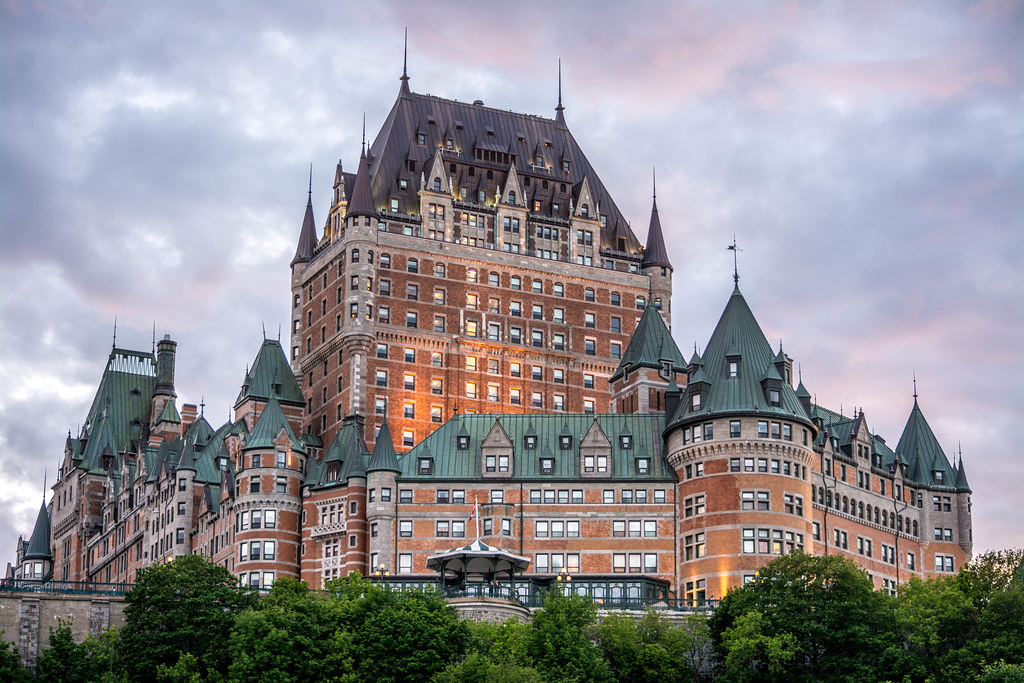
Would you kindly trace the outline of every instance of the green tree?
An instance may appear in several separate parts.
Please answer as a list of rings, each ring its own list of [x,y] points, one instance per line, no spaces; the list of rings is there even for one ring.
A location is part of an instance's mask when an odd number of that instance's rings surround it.
[[[341,601],[309,590],[306,583],[290,578],[281,578],[276,581],[269,594],[263,598],[257,608],[248,610],[238,615],[230,637],[229,649],[231,654],[230,679],[237,681],[356,681],[351,653],[351,634],[344,629]]]
[[[499,663],[494,662],[479,652],[471,652],[459,663],[450,665],[442,671],[433,676],[430,683],[543,683],[544,679],[535,669],[505,662]]]
[[[813,557],[799,552],[775,560],[760,571],[758,580],[729,592],[712,615],[710,625],[724,680],[791,681],[875,681],[879,670],[892,670],[902,652],[896,635],[893,602],[886,594],[874,591],[871,579],[853,562],[839,556]],[[759,613],[759,617],[743,616],[752,612]],[[783,662],[788,662],[784,671],[779,668]]]
[[[0,677],[0,681],[9,681],[12,683],[24,683],[32,680],[31,673],[21,665],[18,651],[16,646],[12,643],[7,642],[0,637]],[[0,636],[5,632],[0,629]]]
[[[528,651],[531,628],[529,624],[524,624],[514,617],[502,623],[482,622],[467,622],[469,633],[468,649],[483,656],[490,661],[504,665],[532,667],[532,660]]]
[[[99,678],[100,672],[92,671],[92,662],[88,659],[86,647],[74,642],[69,620],[60,619],[57,628],[50,627],[48,641],[49,647],[42,651],[38,659],[36,673],[38,680],[47,683],[88,683]]]
[[[615,679],[621,683],[641,683],[665,681],[690,681],[692,677],[686,656],[691,644],[691,639],[687,631],[664,620],[655,611],[649,611],[640,621],[626,615],[614,614],[607,616],[597,628],[597,638]]]
[[[130,680],[151,680],[160,665],[176,667],[183,652],[193,655],[204,673],[226,674],[229,658],[227,643],[237,613],[256,604],[257,596],[252,592],[239,589],[236,578],[223,567],[209,562],[197,554],[177,557],[173,562],[144,568],[139,571],[135,586],[126,594],[125,625],[120,631],[121,657]]]
[[[901,670],[912,681],[932,680],[938,683],[971,680],[987,665],[1002,662],[1011,665],[1024,664],[1024,551],[998,551],[982,555],[963,567],[957,575],[924,581],[914,578],[904,585],[899,596],[897,612],[900,628],[907,646]]]
[[[468,639],[468,627],[436,591],[398,591],[351,582],[345,586],[342,608],[347,629],[352,635],[352,654],[359,680],[386,683],[417,682],[427,680],[464,656]]]
[[[591,600],[575,594],[564,595],[553,589],[544,598],[541,609],[534,615],[530,636],[528,651],[537,669],[548,682],[574,681],[582,683],[599,682],[612,680],[611,672],[600,651],[592,640],[591,631],[596,619],[597,608]]]

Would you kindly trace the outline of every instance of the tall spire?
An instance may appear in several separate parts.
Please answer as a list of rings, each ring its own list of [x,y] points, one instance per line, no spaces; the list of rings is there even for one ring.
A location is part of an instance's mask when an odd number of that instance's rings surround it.
[[[558,99],[556,109],[556,115],[555,119],[557,127],[565,129],[567,127],[564,116],[564,108],[562,100],[561,61],[559,57],[558,64]]]
[[[656,177],[652,168],[652,209],[647,241],[640,268],[661,267],[672,268],[667,252],[656,201]]]
[[[360,216],[375,218],[377,213],[374,209],[370,188],[370,176],[369,172],[370,160],[367,153],[365,126],[365,112],[363,118],[363,135],[362,151],[353,185],[345,218]]]
[[[405,31],[403,50],[403,70],[400,79],[401,82],[399,98],[411,96],[411,93],[408,84],[409,79],[407,71],[407,58],[408,36],[408,29],[406,26]]]
[[[294,258],[289,265],[294,266],[299,263],[306,263],[310,261],[314,253],[317,241],[315,225],[311,200],[312,163],[310,168],[308,198],[303,221]]]

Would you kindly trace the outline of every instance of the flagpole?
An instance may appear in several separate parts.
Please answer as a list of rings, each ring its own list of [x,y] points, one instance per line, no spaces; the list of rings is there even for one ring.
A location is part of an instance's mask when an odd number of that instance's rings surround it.
[[[474,497],[474,507],[473,516],[476,522],[476,538],[478,542],[481,538],[480,521],[478,510],[478,497],[476,494]]]

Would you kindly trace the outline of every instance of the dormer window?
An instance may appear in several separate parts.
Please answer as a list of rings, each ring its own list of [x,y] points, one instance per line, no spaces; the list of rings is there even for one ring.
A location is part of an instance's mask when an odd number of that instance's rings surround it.
[[[630,449],[632,444],[632,440],[630,435],[620,435],[620,447],[623,449]]]
[[[327,482],[333,482],[338,480],[339,472],[339,463],[335,462],[328,463],[327,474]]]
[[[438,192],[442,191],[441,190],[441,182],[439,177],[435,177],[433,180],[433,191]]]
[[[417,143],[420,145],[425,145],[425,134],[423,133],[418,133],[417,136]]]
[[[432,474],[433,464],[433,458],[419,458],[417,465],[417,470],[420,475],[428,475]]]
[[[554,458],[540,458],[540,468],[541,474],[552,474],[554,465]]]
[[[585,218],[589,216],[589,206],[585,203],[581,205],[580,210],[580,215]]]
[[[469,450],[469,445],[470,437],[467,435],[459,435],[457,445],[458,450]]]
[[[636,461],[636,470],[637,474],[648,474],[650,466],[650,458],[637,458]]]
[[[941,471],[933,471],[933,477],[936,484],[944,484],[944,473]]]
[[[664,379],[670,379],[672,374],[672,366],[671,361],[662,361],[660,376]]]
[[[776,407],[781,406],[781,395],[779,390],[775,389],[768,389],[768,399],[769,405]]]
[[[562,435],[560,438],[560,448],[563,450],[568,450],[572,448],[572,436],[568,435]]]
[[[525,448],[531,450],[536,448],[537,438],[535,435],[529,435],[524,437],[524,444]]]
[[[445,143],[445,145],[446,149],[450,150],[454,149],[454,143],[452,139],[451,138],[446,138]]]
[[[516,202],[516,195],[514,191],[509,191],[508,194],[508,203],[511,204],[515,204]]]
[[[691,397],[691,409],[694,411],[700,410],[701,406],[701,401],[702,397],[700,393],[694,393]]]
[[[737,357],[732,357],[727,359],[728,365],[728,376],[731,380],[739,377],[740,369],[740,359]]]

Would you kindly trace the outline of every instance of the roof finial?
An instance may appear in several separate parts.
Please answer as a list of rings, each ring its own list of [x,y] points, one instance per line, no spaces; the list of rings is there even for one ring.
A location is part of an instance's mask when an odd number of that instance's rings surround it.
[[[310,165],[309,178],[309,183],[308,194],[311,199],[312,176],[312,168],[313,166],[311,161]]]
[[[916,382],[916,371],[917,370],[913,371],[913,385],[914,389],[913,394],[913,398],[915,399],[915,403],[916,403],[918,396]]]
[[[366,149],[366,115],[364,110],[363,116],[362,131],[362,152],[365,157]]]
[[[407,55],[408,33],[408,29],[409,28],[405,27],[404,37],[403,52],[403,70],[401,80],[405,81],[408,80],[407,69]]]
[[[265,322],[263,321],[261,321],[262,330],[263,334],[264,342],[267,338],[266,337]]]
[[[281,339],[281,325],[279,322],[279,326],[277,338],[278,343],[280,343]]]
[[[200,410],[200,417],[203,417],[204,413],[205,405],[205,397],[201,395]]]
[[[727,250],[732,250],[734,253],[734,282],[738,288],[738,279],[739,281],[738,269],[737,252],[742,250],[738,248],[734,233],[734,239],[732,244],[727,246]]]
[[[798,362],[798,373],[799,383],[803,384],[802,383],[802,364]]]
[[[152,351],[155,356],[156,351],[155,348],[155,339],[156,335],[155,326],[155,320],[153,321],[152,336]]]
[[[656,167],[652,167],[652,198],[656,201]]]
[[[47,476],[48,472],[46,468],[44,466],[44,482],[42,494],[43,502],[45,505],[46,492],[46,488]]]
[[[115,315],[114,323],[113,328],[113,335],[112,348],[116,348],[116,344],[117,322],[117,316]]]
[[[558,62],[558,101],[556,111],[560,111],[564,109],[562,102],[562,94],[561,71],[561,61],[559,57]]]

